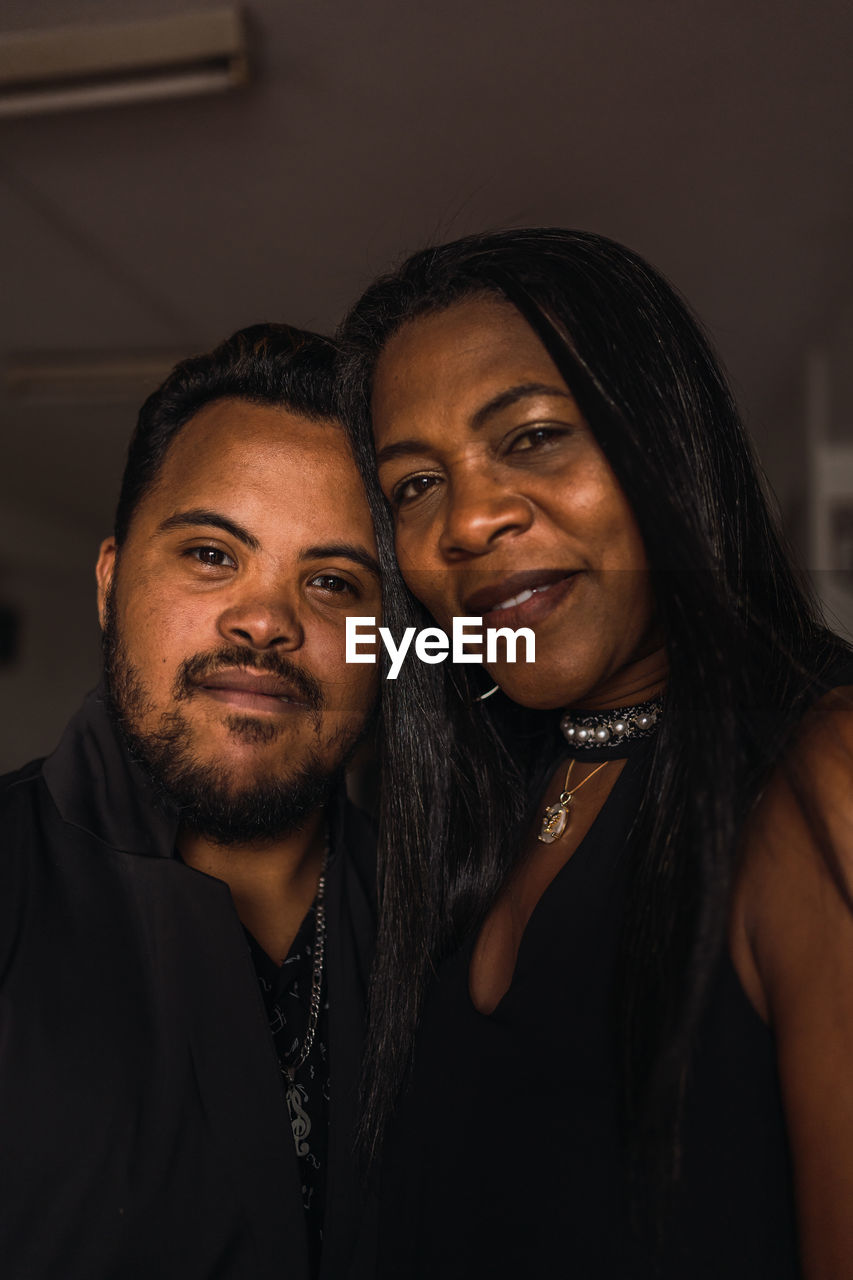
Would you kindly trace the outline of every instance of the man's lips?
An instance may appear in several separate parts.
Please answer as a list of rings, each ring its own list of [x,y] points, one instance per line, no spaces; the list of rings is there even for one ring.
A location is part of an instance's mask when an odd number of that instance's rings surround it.
[[[308,706],[306,699],[294,685],[281,677],[271,673],[253,672],[247,669],[233,669],[216,672],[202,677],[194,682],[196,689],[218,700],[242,709],[282,714],[288,707],[302,709]]]
[[[508,575],[499,582],[475,591],[462,602],[465,615],[481,615],[487,627],[516,627],[540,621],[551,613],[570,591],[577,577],[577,570],[555,570],[525,571]]]

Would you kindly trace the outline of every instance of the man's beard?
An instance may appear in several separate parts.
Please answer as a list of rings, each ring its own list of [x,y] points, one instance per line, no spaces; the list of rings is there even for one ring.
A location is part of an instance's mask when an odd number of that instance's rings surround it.
[[[178,809],[181,824],[220,846],[270,842],[299,828],[313,811],[325,804],[336,781],[363,736],[365,727],[340,733],[326,748],[333,758],[331,763],[316,750],[308,753],[300,765],[285,776],[265,775],[243,784],[230,780],[226,766],[198,761],[192,750],[193,731],[181,708],[181,702],[195,694],[201,677],[226,668],[252,669],[279,675],[297,690],[319,729],[323,698],[322,690],[313,678],[281,655],[228,646],[185,660],[178,669],[173,689],[174,709],[161,714],[155,729],[143,731],[138,727],[153,707],[139,674],[130,661],[117,624],[113,593],[106,598],[103,653],[110,710],[132,758],[141,765],[159,794]],[[232,735],[249,745],[269,742],[287,733],[287,722],[263,720],[246,715],[232,714],[224,720]]]

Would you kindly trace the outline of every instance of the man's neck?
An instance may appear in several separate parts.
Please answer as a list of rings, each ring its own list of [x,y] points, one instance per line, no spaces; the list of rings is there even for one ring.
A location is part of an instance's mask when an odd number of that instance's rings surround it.
[[[178,848],[185,865],[228,883],[240,920],[267,954],[279,965],[284,961],[301,923],[316,894],[326,846],[326,810],[318,810],[310,815],[301,829],[276,841],[236,846],[218,845],[193,832],[182,830],[178,837]]]

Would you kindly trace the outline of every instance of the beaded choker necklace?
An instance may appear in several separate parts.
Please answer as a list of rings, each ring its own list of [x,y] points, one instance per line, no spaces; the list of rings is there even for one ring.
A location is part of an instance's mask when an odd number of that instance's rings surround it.
[[[598,713],[567,712],[560,721],[561,730],[569,746],[587,748],[618,747],[627,741],[651,737],[654,733],[663,710],[663,697],[658,697],[629,707],[613,709]]]

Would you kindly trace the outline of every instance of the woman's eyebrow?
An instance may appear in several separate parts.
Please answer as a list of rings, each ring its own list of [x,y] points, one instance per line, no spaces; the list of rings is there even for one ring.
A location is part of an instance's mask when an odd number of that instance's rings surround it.
[[[499,393],[482,406],[472,415],[471,426],[474,431],[483,427],[490,417],[510,407],[526,397],[537,396],[561,397],[574,403],[574,398],[565,388],[542,383],[524,383],[509,388]]]
[[[475,431],[481,429],[491,417],[527,397],[540,396],[559,397],[575,404],[574,397],[565,388],[542,383],[524,383],[509,388],[499,393],[474,412],[470,420],[471,429]],[[428,453],[429,449],[428,443],[415,439],[393,442],[377,452],[376,457],[377,467],[397,457]]]
[[[424,442],[413,438],[392,443],[379,450],[376,455],[376,462],[378,466],[399,456],[408,456],[427,453],[430,447]]]

